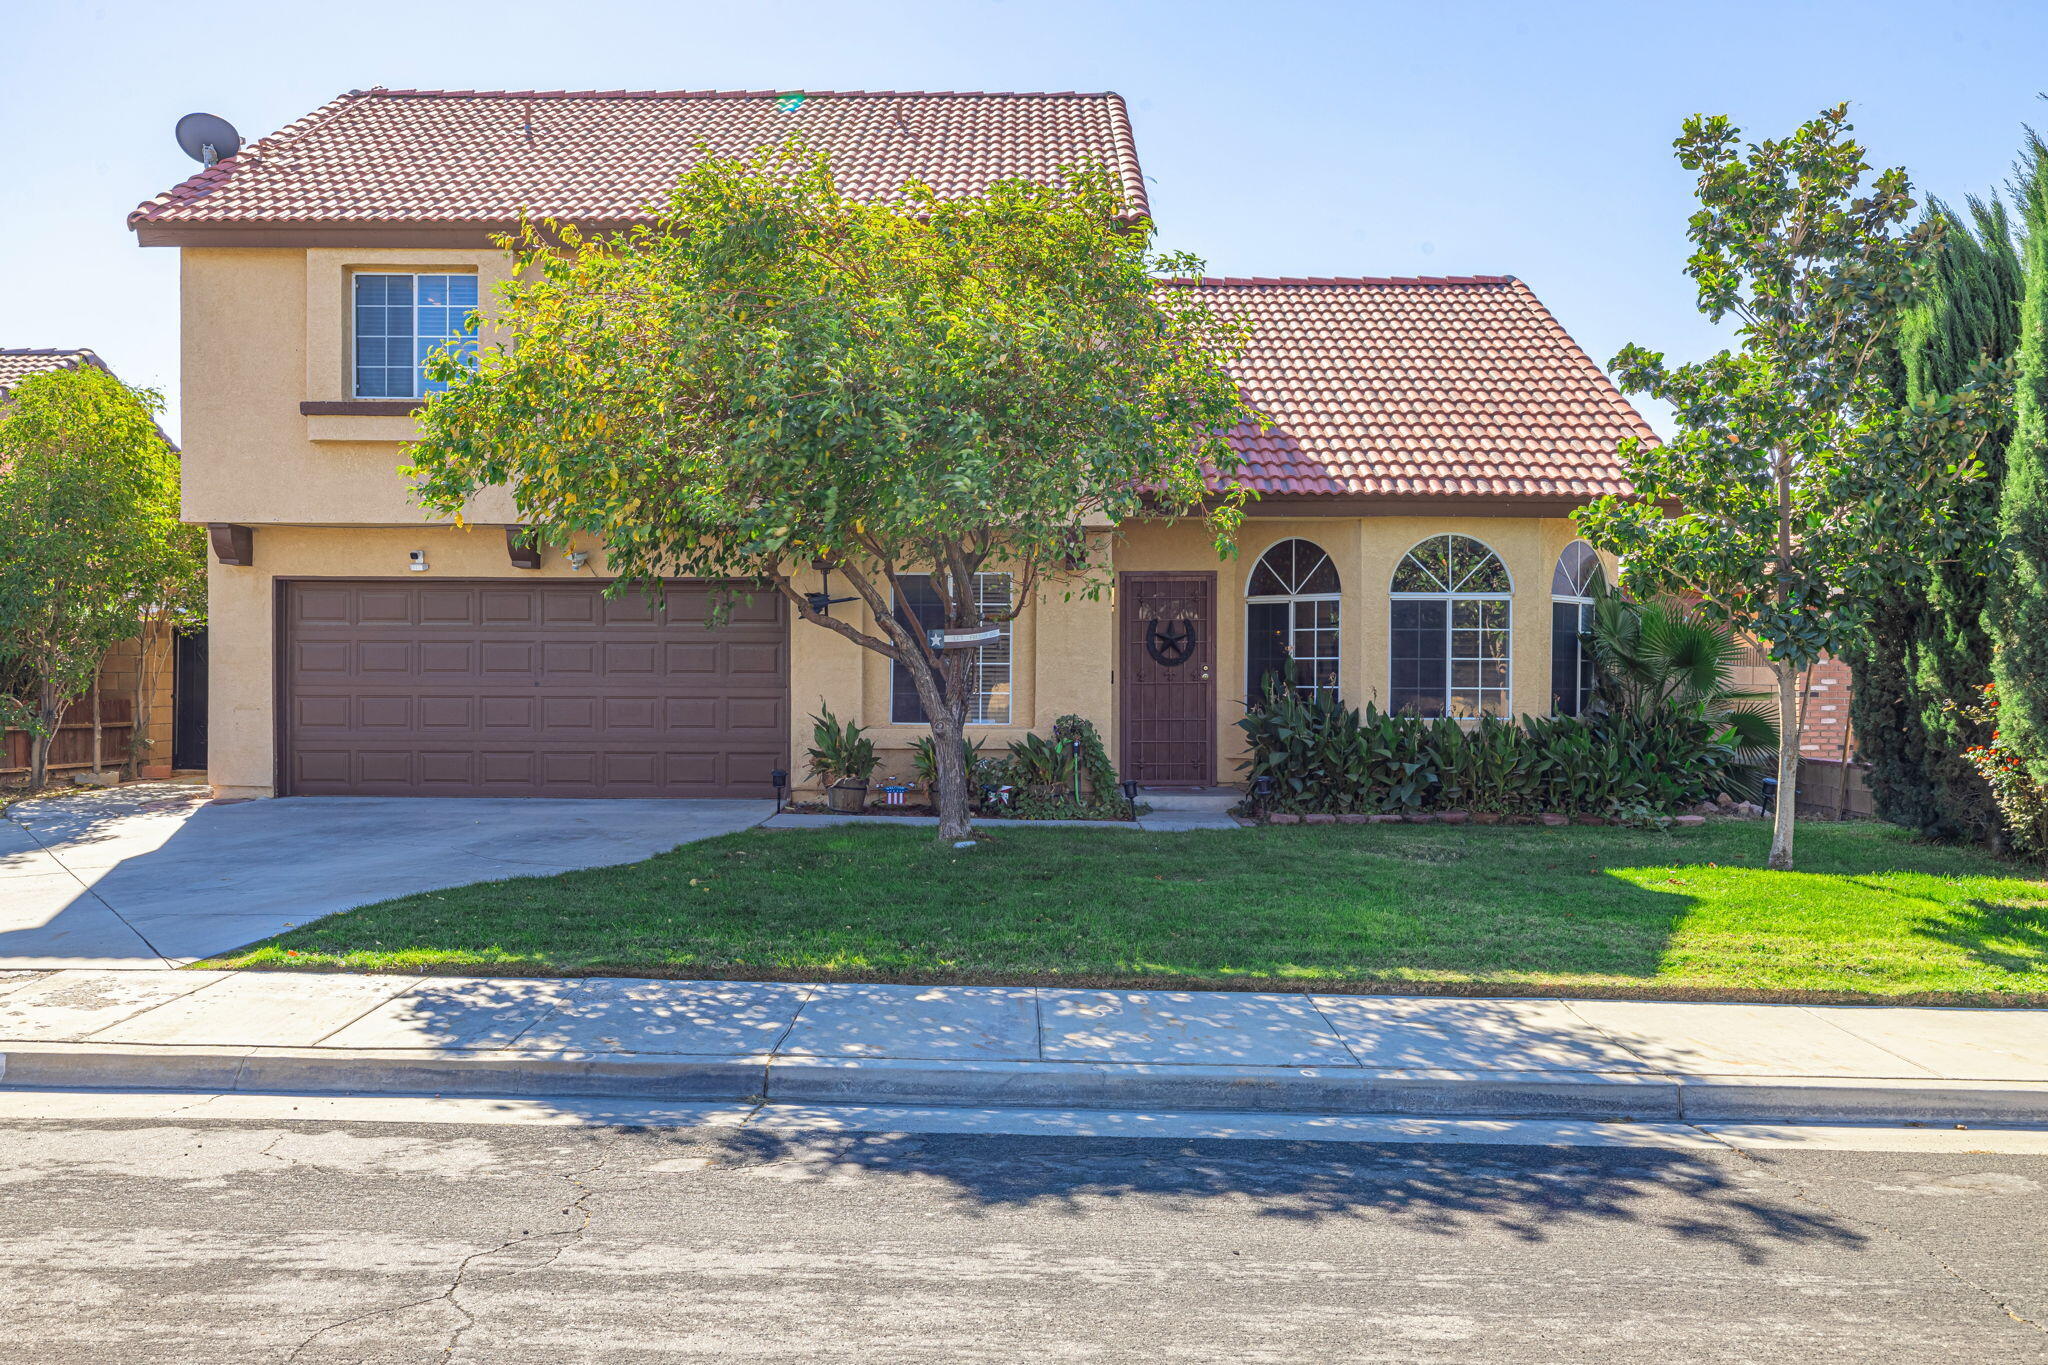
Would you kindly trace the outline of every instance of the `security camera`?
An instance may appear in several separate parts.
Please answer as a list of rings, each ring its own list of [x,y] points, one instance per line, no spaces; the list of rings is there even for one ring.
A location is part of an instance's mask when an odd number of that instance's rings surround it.
[[[408,570],[414,572],[426,572],[429,568],[425,550],[413,550],[408,552]]]
[[[572,550],[566,554],[566,561],[572,570],[581,570],[589,559],[588,551]]]

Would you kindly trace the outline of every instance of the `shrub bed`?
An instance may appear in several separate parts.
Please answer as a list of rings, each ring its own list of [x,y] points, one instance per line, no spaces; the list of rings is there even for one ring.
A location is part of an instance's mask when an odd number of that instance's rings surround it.
[[[1525,717],[1516,722],[1486,715],[1471,721],[1387,714],[1369,703],[1362,713],[1329,696],[1305,699],[1269,678],[1262,703],[1238,723],[1247,735],[1248,757],[1243,765],[1254,789],[1252,815],[1420,817],[1462,812],[1481,823],[1546,815],[1591,821],[1658,822],[1725,796],[1745,802],[1757,799],[1760,774],[1720,727],[1703,717],[1674,708],[1652,716]],[[1270,778],[1268,793],[1256,795],[1259,778]]]

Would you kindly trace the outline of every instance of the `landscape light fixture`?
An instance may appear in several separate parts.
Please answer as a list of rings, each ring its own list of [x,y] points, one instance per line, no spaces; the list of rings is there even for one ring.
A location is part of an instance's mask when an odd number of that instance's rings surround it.
[[[788,784],[789,772],[785,769],[779,767],[771,770],[770,779],[776,793],[776,815],[781,813],[784,800],[784,792]]]

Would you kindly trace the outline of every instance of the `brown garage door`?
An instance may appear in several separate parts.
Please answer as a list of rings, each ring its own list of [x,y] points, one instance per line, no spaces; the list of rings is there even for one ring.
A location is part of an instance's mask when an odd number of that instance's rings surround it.
[[[735,604],[730,625],[706,629],[708,594],[703,584],[671,584],[664,611],[655,614],[638,593],[608,600],[592,583],[295,581],[283,587],[283,788],[288,794],[591,797],[752,797],[773,795],[769,773],[785,763],[788,733],[787,628],[781,600],[765,593]]]

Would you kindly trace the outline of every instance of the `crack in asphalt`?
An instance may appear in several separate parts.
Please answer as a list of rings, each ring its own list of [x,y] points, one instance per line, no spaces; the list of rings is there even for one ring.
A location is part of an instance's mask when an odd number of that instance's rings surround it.
[[[2048,1326],[2019,1312],[1993,1290],[1962,1273],[1938,1252],[1881,1221],[1847,1212],[1812,1191],[1804,1181],[1785,1176],[1751,1150],[1728,1144],[1757,1170],[1791,1193],[1792,1197],[1848,1224],[1859,1224],[1876,1229],[1901,1246],[1930,1260],[1959,1285],[1987,1299],[2012,1321],[2048,1336]]]
[[[441,1355],[444,1361],[452,1359],[464,1336],[476,1323],[476,1317],[457,1297],[465,1282],[469,1267],[476,1261],[525,1243],[559,1238],[544,1260],[506,1270],[501,1278],[543,1270],[555,1263],[569,1248],[579,1242],[592,1224],[593,1216],[587,1202],[600,1193],[626,1193],[651,1187],[647,1184],[600,1190],[585,1183],[605,1170],[613,1151],[628,1130],[624,1128],[614,1128],[609,1139],[602,1143],[595,1163],[583,1170],[562,1175],[563,1180],[581,1192],[562,1212],[575,1212],[579,1220],[575,1227],[551,1232],[521,1236],[487,1252],[480,1252],[464,1259],[443,1296],[456,1311],[462,1314],[463,1320],[450,1335]]]
[[[506,1271],[507,1276],[544,1268],[552,1263],[588,1230],[592,1219],[586,1201],[605,1190],[585,1186],[583,1182],[604,1170],[615,1146],[627,1130],[611,1129],[609,1138],[601,1143],[596,1161],[588,1168],[559,1177],[582,1192],[562,1212],[575,1211],[581,1219],[575,1227],[547,1232],[523,1233],[464,1256],[456,1265],[447,1287],[434,1294],[396,1304],[382,1305],[321,1326],[301,1340],[285,1358],[284,1365],[292,1365],[320,1338],[343,1327],[444,1302],[462,1318],[444,1345],[441,1358],[449,1361],[477,1319],[458,1297],[474,1264],[523,1244],[553,1238],[562,1239],[545,1260]]]

